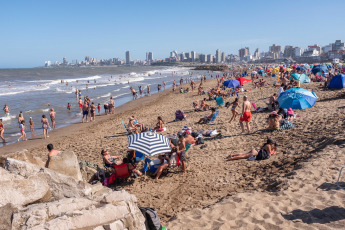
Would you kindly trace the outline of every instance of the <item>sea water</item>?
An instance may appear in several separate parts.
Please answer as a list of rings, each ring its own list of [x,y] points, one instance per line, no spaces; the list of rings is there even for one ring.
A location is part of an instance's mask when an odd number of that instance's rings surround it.
[[[3,120],[5,128],[4,136],[6,140],[7,144],[13,143],[21,136],[18,121],[18,114],[22,111],[25,120],[26,132],[29,139],[30,137],[29,117],[32,117],[35,125],[35,135],[39,135],[43,134],[41,122],[41,118],[44,113],[51,124],[49,115],[51,107],[55,109],[56,115],[56,128],[63,127],[81,121],[81,115],[79,106],[75,92],[76,89],[81,90],[81,97],[88,96],[95,105],[101,104],[101,111],[104,112],[103,107],[104,103],[109,103],[111,95],[115,100],[115,108],[133,99],[130,89],[132,87],[139,93],[138,85],[142,87],[145,96],[147,87],[150,84],[151,94],[156,93],[158,84],[162,85],[161,90],[163,90],[163,81],[166,81],[166,89],[171,88],[174,80],[179,84],[180,77],[199,80],[201,75],[208,74],[204,71],[194,71],[189,68],[177,67],[129,66],[122,67],[88,67],[44,68],[20,69],[0,69],[0,116]],[[6,115],[2,109],[6,103],[10,108],[10,113]],[[71,111],[67,110],[67,103],[71,103]]]

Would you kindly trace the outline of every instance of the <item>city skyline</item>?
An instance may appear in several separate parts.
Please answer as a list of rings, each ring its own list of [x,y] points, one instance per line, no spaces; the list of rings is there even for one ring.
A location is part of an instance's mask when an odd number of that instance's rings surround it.
[[[61,60],[61,57],[66,57],[70,60],[77,60],[87,55],[101,59],[113,58],[117,56],[123,58],[123,54],[127,51],[131,51],[131,60],[141,59],[145,60],[147,52],[153,52],[155,59],[164,59],[171,50],[188,51],[194,51],[206,54],[214,53],[217,48],[228,54],[236,54],[240,48],[247,47],[251,50],[268,50],[272,44],[306,47],[312,43],[323,46],[338,39],[345,40],[345,31],[340,29],[336,25],[342,21],[342,10],[345,6],[345,1],[335,0],[330,4],[321,4],[320,0],[292,1],[279,1],[269,0],[262,2],[216,1],[209,3],[205,1],[176,1],[172,2],[152,1],[148,3],[134,0],[126,2],[108,1],[98,4],[87,0],[82,3],[59,0],[59,4],[39,0],[32,2],[20,0],[15,2],[9,1],[2,3],[2,11],[0,15],[2,26],[0,68],[31,67],[40,66],[47,60]],[[299,17],[291,17],[293,10],[299,10]],[[325,17],[320,17],[320,12],[333,12]]]

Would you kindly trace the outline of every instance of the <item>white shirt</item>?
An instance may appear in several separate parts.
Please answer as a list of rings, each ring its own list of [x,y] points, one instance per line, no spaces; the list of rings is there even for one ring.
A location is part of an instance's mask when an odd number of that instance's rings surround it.
[[[283,87],[280,87],[278,91],[278,98],[283,91],[284,93],[284,91]]]

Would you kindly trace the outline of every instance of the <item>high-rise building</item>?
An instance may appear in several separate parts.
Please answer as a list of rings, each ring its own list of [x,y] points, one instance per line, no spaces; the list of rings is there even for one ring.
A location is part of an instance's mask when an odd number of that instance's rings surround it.
[[[218,48],[216,51],[216,55],[215,60],[216,58],[216,63],[220,63],[221,61],[221,52]]]
[[[288,58],[289,57],[294,57],[295,55],[295,50],[293,46],[287,45],[286,44],[284,51],[284,57]]]
[[[336,40],[335,43],[332,43],[332,51],[337,51],[335,52],[340,51],[341,51],[345,50],[345,47],[343,42],[340,41],[342,40]]]
[[[207,56],[204,54],[200,54],[199,57],[200,62],[202,63],[206,63],[207,61]]]
[[[221,55],[221,61],[223,64],[224,62],[225,64],[226,58],[225,52],[222,52]]]
[[[67,59],[66,58],[65,56],[63,59],[63,65],[67,65],[68,63]]]
[[[239,56],[240,60],[243,60],[244,57],[249,56],[249,48],[247,47],[243,48],[242,47],[239,51]]]
[[[195,51],[191,51],[191,61],[194,62],[196,62],[194,61],[198,58],[196,57],[197,55]]]
[[[153,53],[151,52],[147,52],[146,55],[146,61],[148,62],[152,62],[153,60]]]
[[[260,48],[257,48],[254,53],[253,59],[254,58],[256,60],[260,58],[259,49]]]
[[[209,63],[213,63],[213,55],[212,54],[208,54],[207,57],[207,62]]]
[[[191,57],[191,56],[190,52],[189,52],[185,53],[185,55],[186,61],[190,61]]]
[[[275,44],[273,44],[273,45],[269,47],[269,50],[272,54],[273,52],[273,57],[274,59],[278,59],[281,52],[281,46],[279,46]]]
[[[131,60],[130,55],[130,51],[126,51],[126,64],[129,65]]]

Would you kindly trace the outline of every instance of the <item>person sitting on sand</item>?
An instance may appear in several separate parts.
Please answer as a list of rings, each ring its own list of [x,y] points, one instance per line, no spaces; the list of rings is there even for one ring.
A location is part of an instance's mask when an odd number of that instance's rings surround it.
[[[170,155],[171,157],[172,153],[177,152],[177,148],[175,147],[173,147],[170,153],[158,156],[158,158],[161,162],[156,171],[153,175],[154,177],[155,175],[155,179],[158,180],[162,172],[168,168],[171,165],[170,160]]]
[[[164,131],[164,121],[163,121],[161,116],[158,116],[157,119],[157,123],[155,128],[154,129],[155,131],[160,132]]]
[[[294,117],[294,110],[293,112],[292,108],[289,108],[287,111],[287,118],[289,121],[293,119]]]
[[[128,164],[128,168],[133,172],[135,173],[139,176],[143,175],[142,174],[139,170],[136,169],[136,161],[135,150],[129,150],[127,153],[127,155],[124,159],[123,157],[123,163],[127,163]]]
[[[48,157],[48,158],[46,162],[45,167],[48,168],[49,166],[49,164],[51,157],[58,155],[60,152],[60,151],[54,149],[53,145],[52,144],[48,144],[47,146],[48,152],[49,150]]]
[[[129,118],[128,129],[130,132],[138,133],[138,128],[135,124],[134,121],[135,120],[133,116],[132,116]]]
[[[255,149],[253,149],[247,153],[243,153],[231,154],[227,157],[226,158],[228,161],[242,159],[251,159],[255,157],[255,160],[262,160],[267,159],[272,155],[276,154],[277,147],[277,143],[275,142],[270,138],[268,138],[266,143],[261,147],[259,151],[258,151]]]
[[[193,104],[194,111],[201,111],[201,107],[199,105],[199,101],[197,100],[198,101],[194,101]]]
[[[275,111],[274,111],[270,113],[268,120],[269,125],[268,129],[272,131],[277,130],[281,129],[280,128],[280,120],[283,118]]]
[[[119,165],[123,164],[122,163],[122,157],[118,156],[111,156],[108,151],[109,150],[103,149],[102,149],[101,153],[103,160],[104,165],[107,167],[113,167],[114,164]]]
[[[208,103],[205,101],[208,99],[204,98],[201,102],[200,105],[200,109],[205,111],[209,109],[210,107]]]
[[[216,110],[215,108],[211,108],[211,114],[208,116],[206,116],[206,115],[197,122],[195,123],[198,124],[206,123],[211,120],[216,111]]]

